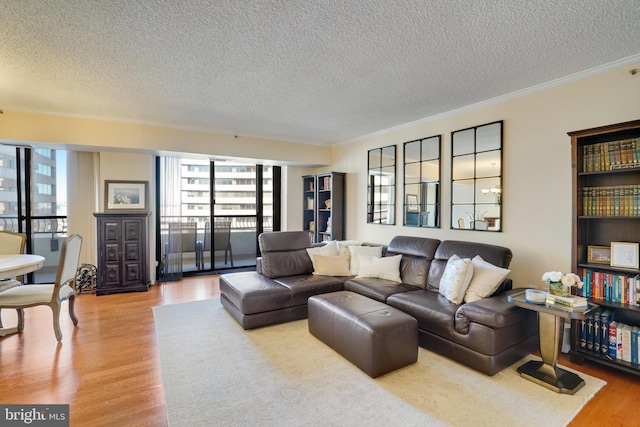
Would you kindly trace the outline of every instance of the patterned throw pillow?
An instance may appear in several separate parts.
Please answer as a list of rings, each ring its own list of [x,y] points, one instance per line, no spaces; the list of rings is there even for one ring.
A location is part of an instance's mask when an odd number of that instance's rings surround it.
[[[474,274],[474,266],[469,258],[461,259],[456,255],[452,255],[448,261],[440,281],[439,289],[439,293],[450,301],[455,304],[461,304],[464,300],[465,294]]]

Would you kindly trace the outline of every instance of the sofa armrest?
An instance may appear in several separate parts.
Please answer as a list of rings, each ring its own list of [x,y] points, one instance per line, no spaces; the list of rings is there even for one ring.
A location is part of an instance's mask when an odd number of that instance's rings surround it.
[[[508,294],[521,292],[521,289],[510,290],[499,295],[468,303],[461,305],[456,312],[455,319],[455,329],[459,332],[464,333],[468,332],[470,322],[481,324],[491,328],[500,328],[514,324],[523,321],[531,321],[535,322],[535,312],[518,307],[509,302],[507,299]]]

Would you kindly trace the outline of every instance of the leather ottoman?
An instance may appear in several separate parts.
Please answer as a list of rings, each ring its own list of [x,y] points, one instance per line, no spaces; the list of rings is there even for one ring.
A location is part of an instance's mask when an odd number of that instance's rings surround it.
[[[359,294],[347,291],[341,291],[309,297],[308,302],[308,325],[310,333],[333,349],[370,376],[374,378],[416,362],[418,354],[418,324],[415,318],[397,309]]]

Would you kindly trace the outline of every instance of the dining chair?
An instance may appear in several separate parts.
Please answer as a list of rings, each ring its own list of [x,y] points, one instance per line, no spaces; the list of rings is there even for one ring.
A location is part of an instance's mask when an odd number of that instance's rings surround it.
[[[215,251],[224,251],[224,261],[225,265],[230,261],[231,266],[234,267],[233,256],[230,234],[231,228],[231,221],[216,221],[212,232],[209,221],[205,224],[204,239],[203,243],[199,245],[199,269],[204,269],[204,252],[210,252],[211,256],[211,268],[214,269]]]
[[[224,251],[224,260],[225,266],[227,263],[227,255],[229,255],[229,260],[232,268],[234,266],[233,261],[233,255],[230,236],[231,237],[230,230],[231,232],[231,221],[221,221],[215,223],[213,233],[213,245],[212,252],[217,251]],[[213,259],[213,253],[212,256]]]
[[[189,223],[184,223],[177,222],[168,224],[168,239],[165,245],[165,256],[175,262],[179,262],[181,271],[183,270],[182,266],[184,253],[194,253],[196,258],[195,263],[196,268],[199,266],[197,236],[197,223],[193,222]]]
[[[25,234],[8,231],[0,231],[0,255],[11,255],[24,253],[24,249],[26,242],[26,236]],[[13,279],[8,279],[0,280],[0,292],[22,284],[17,278]],[[1,317],[0,318],[0,328],[3,328]]]
[[[24,309],[35,306],[46,305],[51,308],[53,316],[53,326],[57,341],[62,341],[62,336],[59,321],[61,303],[65,300],[69,300],[69,314],[74,325],[79,323],[74,311],[76,293],[74,282],[79,262],[82,239],[81,235],[75,234],[65,240],[62,247],[55,282],[51,284],[32,284],[13,287],[0,293],[0,308],[16,309],[18,316],[17,333],[24,330]]]

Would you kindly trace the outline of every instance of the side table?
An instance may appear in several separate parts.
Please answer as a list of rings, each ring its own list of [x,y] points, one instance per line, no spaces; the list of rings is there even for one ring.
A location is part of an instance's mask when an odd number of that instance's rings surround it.
[[[590,303],[587,309],[570,311],[548,307],[544,304],[537,304],[526,301],[524,289],[521,293],[510,295],[507,299],[516,306],[538,312],[539,344],[542,361],[530,360],[517,369],[520,375],[534,382],[559,393],[568,394],[574,394],[585,385],[584,380],[576,374],[568,371],[557,366],[558,355],[561,347],[561,341],[564,330],[564,321],[572,319],[582,320],[599,306]]]

